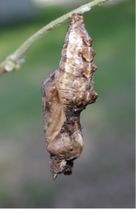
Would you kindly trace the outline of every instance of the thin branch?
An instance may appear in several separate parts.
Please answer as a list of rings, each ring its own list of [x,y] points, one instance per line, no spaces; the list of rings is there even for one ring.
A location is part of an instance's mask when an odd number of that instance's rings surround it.
[[[91,10],[91,8],[97,5],[100,5],[106,2],[111,1],[109,0],[94,0],[84,5],[83,5],[60,17],[51,22],[42,28],[30,37],[14,52],[5,59],[0,65],[0,75],[4,74],[6,72],[10,72],[20,68],[24,60],[24,56],[28,50],[33,44],[34,43],[41,38],[49,31],[56,27],[70,18],[74,13],[78,13],[82,14]]]

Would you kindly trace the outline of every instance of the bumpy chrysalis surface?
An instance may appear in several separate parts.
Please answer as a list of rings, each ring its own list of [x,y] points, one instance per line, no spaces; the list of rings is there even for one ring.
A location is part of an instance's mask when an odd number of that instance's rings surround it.
[[[78,14],[74,14],[71,19],[71,22],[67,32],[64,44],[62,51],[62,55],[58,69],[54,71],[47,80],[43,81],[42,86],[42,100],[43,104],[44,124],[45,140],[46,138],[47,149],[50,154],[50,162],[51,172],[54,178],[59,174],[62,173],[66,175],[70,175],[72,173],[73,161],[80,156],[83,149],[83,140],[81,131],[80,120],[80,113],[87,105],[95,102],[97,95],[93,87],[93,83],[92,76],[96,68],[93,62],[93,58],[95,54],[92,45],[92,41],[87,32],[84,25],[82,16]]]

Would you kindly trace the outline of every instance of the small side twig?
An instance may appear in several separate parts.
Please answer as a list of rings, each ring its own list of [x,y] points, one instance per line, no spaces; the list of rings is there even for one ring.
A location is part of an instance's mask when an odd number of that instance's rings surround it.
[[[56,27],[67,20],[75,13],[77,13],[82,14],[91,10],[91,8],[97,5],[110,1],[111,0],[94,0],[84,5],[83,5],[60,17],[51,22],[39,30],[25,41],[19,48],[5,59],[0,65],[0,75],[4,74],[6,72],[11,72],[21,67],[22,64],[24,60],[24,55],[33,44],[34,43],[41,38],[49,31]]]

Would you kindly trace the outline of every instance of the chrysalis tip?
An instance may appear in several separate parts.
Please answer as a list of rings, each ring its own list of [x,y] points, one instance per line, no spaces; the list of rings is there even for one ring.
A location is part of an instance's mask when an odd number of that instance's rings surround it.
[[[53,174],[53,180],[55,181],[58,175],[59,174],[54,173],[56,174]]]

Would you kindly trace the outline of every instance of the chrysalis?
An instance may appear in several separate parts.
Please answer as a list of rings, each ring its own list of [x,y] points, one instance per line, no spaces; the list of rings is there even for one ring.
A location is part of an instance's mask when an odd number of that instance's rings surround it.
[[[80,156],[83,149],[83,140],[81,131],[80,120],[80,113],[87,105],[95,102],[97,95],[93,87],[93,83],[92,76],[96,68],[95,64],[93,62],[93,58],[95,54],[92,45],[92,41],[87,32],[84,25],[83,20],[83,16],[79,14],[74,14],[71,19],[71,22],[67,32],[62,51],[62,56],[60,61],[59,68],[54,71],[47,80],[43,81],[42,86],[42,101],[43,105],[44,125],[44,130],[47,149],[50,154],[50,169],[54,179],[58,174],[62,173],[66,175],[70,175],[72,173],[73,161]]]

